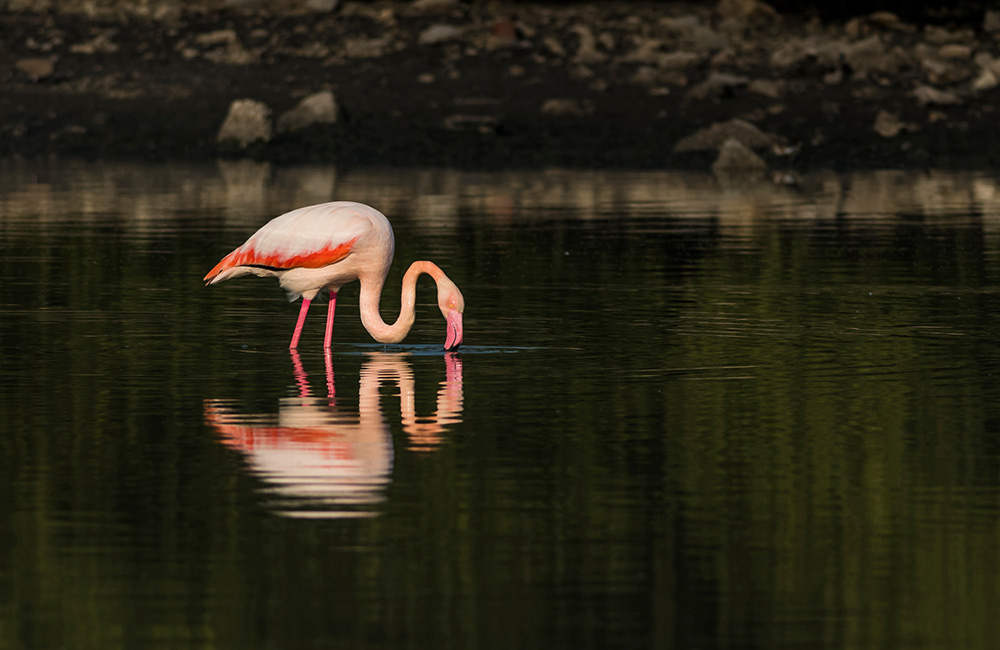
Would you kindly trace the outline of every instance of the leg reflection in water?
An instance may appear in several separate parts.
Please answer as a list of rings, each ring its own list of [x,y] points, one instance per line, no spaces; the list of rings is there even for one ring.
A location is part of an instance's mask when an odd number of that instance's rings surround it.
[[[275,510],[287,515],[321,517],[368,516],[376,514],[372,507],[381,502],[392,475],[393,445],[388,418],[383,411],[379,388],[384,382],[394,383],[399,390],[401,427],[407,437],[407,450],[424,453],[437,449],[448,427],[461,422],[463,405],[462,362],[453,352],[445,355],[445,380],[438,391],[436,411],[429,416],[417,416],[415,409],[413,371],[406,353],[370,353],[360,371],[358,413],[337,408],[331,352],[325,354],[327,397],[312,397],[309,382],[297,350],[290,351],[298,396],[278,399],[278,413],[248,414],[240,411],[230,400],[205,400],[205,420],[220,436],[223,443],[242,453],[252,472],[265,482]]]

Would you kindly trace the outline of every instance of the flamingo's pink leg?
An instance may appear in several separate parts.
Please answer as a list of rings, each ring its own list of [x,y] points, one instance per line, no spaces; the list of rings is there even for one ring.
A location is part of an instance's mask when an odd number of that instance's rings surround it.
[[[299,314],[290,345],[290,349],[297,349],[298,344],[308,310],[311,303],[311,300],[303,298]]]
[[[328,309],[325,333],[324,338],[324,349],[328,351],[331,347],[332,334],[336,304],[337,292],[331,291],[328,305]]]

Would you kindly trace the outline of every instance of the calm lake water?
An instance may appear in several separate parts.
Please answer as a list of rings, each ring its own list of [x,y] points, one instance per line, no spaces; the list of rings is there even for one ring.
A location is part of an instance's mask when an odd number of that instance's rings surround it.
[[[240,163],[196,165],[103,164],[0,161],[0,648],[994,648],[1000,626],[1000,331],[1000,175],[875,172],[805,176],[797,186],[733,184],[695,173],[337,171]],[[244,278],[206,289],[201,277],[266,220],[294,207],[336,199],[358,200],[380,208],[394,223],[398,250],[382,307],[388,321],[398,312],[401,273],[414,258],[437,260],[466,294],[465,348],[443,354],[444,327],[429,280],[419,286],[417,325],[404,345],[375,344],[359,323],[356,284],[341,291],[331,356],[322,353],[323,308],[315,305],[297,355],[286,349],[297,311],[272,279]]]

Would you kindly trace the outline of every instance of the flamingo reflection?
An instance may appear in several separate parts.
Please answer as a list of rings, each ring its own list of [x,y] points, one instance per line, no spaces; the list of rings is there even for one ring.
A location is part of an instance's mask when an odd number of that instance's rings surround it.
[[[277,414],[245,414],[227,400],[205,400],[205,421],[218,432],[223,443],[243,454],[252,471],[266,483],[276,511],[293,516],[335,517],[375,515],[371,507],[384,500],[384,491],[392,478],[393,446],[388,419],[383,412],[379,390],[382,383],[391,382],[400,390],[400,419],[409,450],[420,453],[431,452],[439,446],[447,426],[460,422],[463,408],[462,365],[455,353],[445,354],[446,373],[437,396],[437,410],[427,418],[416,415],[413,371],[406,353],[370,353],[360,369],[358,413],[337,408],[331,353],[325,353],[327,397],[312,397],[309,381],[297,350],[289,350],[299,395],[280,399]]]

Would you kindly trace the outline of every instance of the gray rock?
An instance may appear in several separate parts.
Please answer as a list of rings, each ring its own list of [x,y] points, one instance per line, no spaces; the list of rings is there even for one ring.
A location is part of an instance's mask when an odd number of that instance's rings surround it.
[[[720,97],[736,88],[746,86],[749,82],[749,77],[718,72],[712,72],[706,80],[694,86],[688,91],[687,98],[693,100],[700,100],[712,97]]]
[[[764,172],[768,167],[767,163],[751,149],[734,138],[727,138],[719,148],[719,156],[712,165],[712,171],[716,173],[749,172]]]
[[[883,110],[878,113],[873,127],[876,133],[885,138],[892,138],[898,135],[906,126],[899,118],[897,114]]]
[[[709,62],[712,67],[717,69],[721,67],[732,66],[743,67],[743,63],[738,54],[733,48],[727,47],[717,52],[711,56]]]
[[[670,31],[677,32],[682,32],[693,29],[702,25],[701,18],[693,14],[685,14],[685,15],[674,17],[663,17],[658,21],[660,25]]]
[[[359,58],[376,58],[384,55],[390,50],[390,43],[388,37],[374,38],[370,39],[361,37],[345,39],[342,44],[341,54],[345,57],[350,59]]]
[[[661,53],[654,61],[657,66],[663,69],[674,70],[683,70],[699,64],[704,60],[704,56],[698,53],[689,51],[680,50],[667,53]]]
[[[972,68],[957,61],[942,59],[935,54],[920,58],[920,67],[929,82],[933,84],[946,85],[963,81],[972,75]]]
[[[940,47],[938,54],[941,58],[947,59],[966,60],[971,58],[973,49],[970,45],[962,44],[947,44]]]
[[[587,115],[593,112],[593,107],[586,103],[582,103],[574,99],[558,98],[552,98],[547,100],[542,104],[541,109],[542,114],[558,116],[582,116]]]
[[[968,43],[975,42],[975,33],[969,29],[950,30],[945,28],[933,25],[926,25],[924,29],[924,40],[929,43],[941,45],[951,43]]]
[[[700,18],[694,15],[687,15],[679,17],[662,19],[658,22],[669,31],[673,33],[684,48],[703,52],[712,52],[726,48],[731,45],[728,39],[708,26],[703,24]]]
[[[574,61],[580,64],[587,65],[604,62],[608,57],[597,49],[597,40],[590,29],[585,25],[579,25],[574,26],[572,31],[578,35],[579,39],[579,44],[576,52],[574,56]]]
[[[250,99],[233,100],[216,140],[220,143],[232,143],[244,148],[257,141],[268,142],[272,138],[271,111],[266,104]]]
[[[992,55],[987,52],[978,52],[974,58],[975,65],[979,68],[975,78],[970,85],[972,91],[979,93],[992,89],[1000,85],[1000,60],[994,59]]]
[[[784,45],[774,51],[770,58],[770,65],[780,71],[785,72],[791,71],[809,61],[815,61],[816,65],[822,69],[828,69],[840,67],[842,57],[848,46],[846,42],[813,37],[802,39],[791,39]]]
[[[802,40],[794,39],[777,48],[771,53],[770,60],[770,65],[775,68],[784,71],[793,69],[809,56],[809,49]]]
[[[644,86],[656,86],[663,83],[660,78],[660,72],[657,68],[646,65],[637,68],[631,77],[629,81],[634,84]]]
[[[694,133],[680,140],[674,147],[674,152],[703,151],[718,149],[726,140],[733,139],[751,149],[766,148],[785,144],[785,139],[780,136],[763,132],[754,125],[744,120],[734,119],[726,122],[718,123]]]
[[[878,27],[885,29],[899,29],[902,23],[898,15],[889,11],[877,11],[867,15],[867,22]]]
[[[635,48],[630,52],[621,58],[622,62],[630,63],[657,64],[664,54],[662,48],[664,43],[661,39],[635,37]]]
[[[910,94],[917,99],[920,106],[928,106],[933,105],[940,106],[959,105],[963,103],[961,98],[955,93],[950,91],[941,90],[928,85],[920,84]]]
[[[94,54],[110,54],[118,52],[120,48],[117,44],[111,41],[106,34],[99,34],[88,41],[75,44],[70,47],[70,52],[77,54],[93,55]]]
[[[749,91],[775,99],[782,97],[786,92],[788,83],[784,80],[764,79],[756,79],[749,82],[748,89]]]
[[[727,38],[710,28],[705,26],[698,26],[685,34],[681,40],[682,44],[694,50],[705,52],[713,52],[724,49],[732,45]]]
[[[332,91],[323,91],[311,95],[303,99],[293,108],[281,115],[277,122],[277,128],[279,132],[289,132],[299,130],[315,124],[335,124],[338,118],[339,108]]]
[[[421,32],[418,38],[418,42],[423,45],[432,45],[459,39],[462,35],[464,30],[454,25],[438,24],[430,27]]]
[[[629,80],[633,84],[645,86],[654,86],[660,83],[657,69],[651,66],[645,65],[637,68]]]
[[[1000,85],[1000,76],[993,70],[989,68],[982,68],[978,75],[973,81],[971,85],[972,90],[976,92],[984,92]]]
[[[203,57],[215,63],[233,65],[246,65],[257,62],[259,58],[257,54],[246,49],[243,45],[235,31],[231,29],[224,29],[197,35],[194,40],[197,45],[206,48],[213,48],[203,53]],[[217,47],[224,44],[224,48]]]
[[[566,50],[562,45],[555,37],[550,35],[543,38],[542,40],[542,44],[549,53],[557,57],[562,58],[566,56]]]
[[[851,68],[856,76],[864,76],[870,73],[875,72],[886,74],[894,74],[902,67],[903,62],[897,51],[888,51],[877,34],[865,39],[848,44],[843,51],[844,60]]]
[[[823,75],[822,80],[826,85],[837,85],[843,82],[844,76],[844,68],[839,67]]]
[[[630,78],[630,82],[634,84],[651,87],[660,87],[658,91],[665,95],[670,92],[662,86],[668,85],[683,87],[687,86],[688,82],[687,76],[678,71],[670,70],[663,70],[650,66],[640,66]]]
[[[194,37],[194,42],[200,46],[209,47],[219,45],[226,45],[240,42],[235,30],[231,29],[223,29],[200,34]]]
[[[54,54],[48,57],[31,57],[19,59],[13,63],[13,67],[20,73],[28,77],[34,81],[38,81],[50,77],[54,72],[56,63],[58,59]]]

